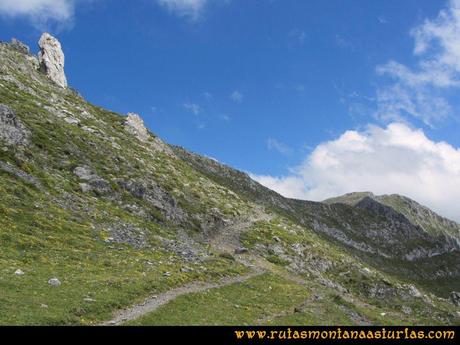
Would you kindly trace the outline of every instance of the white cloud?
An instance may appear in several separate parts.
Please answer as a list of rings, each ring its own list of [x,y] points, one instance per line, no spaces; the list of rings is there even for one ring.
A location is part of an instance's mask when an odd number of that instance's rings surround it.
[[[196,115],[200,114],[202,111],[201,106],[195,103],[186,103],[182,105],[186,110]]]
[[[370,126],[360,131],[348,130],[336,139],[320,144],[308,155],[300,166],[293,168],[284,176],[251,175],[255,180],[287,197],[320,201],[330,197],[357,191],[371,191],[377,194],[401,194],[412,198],[445,216],[460,222],[460,209],[457,204],[460,199],[460,149],[447,143],[430,140],[421,129],[415,129],[407,124],[411,119],[419,119],[430,127],[452,115],[453,111],[449,99],[453,91],[460,87],[460,0],[451,0],[435,19],[425,21],[411,31],[414,42],[414,55],[418,61],[415,67],[409,67],[393,60],[376,68],[376,72],[383,77],[374,97],[350,96],[353,102],[349,109],[357,116],[372,114],[390,124],[386,127]],[[347,42],[337,35],[337,44],[344,46]]]
[[[444,92],[448,89],[460,86],[460,0],[450,0],[447,8],[441,10],[437,18],[433,20],[427,20],[421,25],[415,28],[411,32],[415,42],[414,55],[419,58],[418,67],[412,69],[395,61],[391,61],[384,65],[377,67],[377,74],[388,76],[392,79],[391,83],[377,89],[377,108],[376,117],[385,120],[398,120],[406,118],[416,118],[421,120],[426,124],[432,126],[437,122],[447,118],[451,112],[451,107]]]
[[[284,196],[289,198],[300,199],[306,199],[305,188],[305,183],[302,178],[294,176],[279,177],[275,177],[266,175],[261,175],[249,174],[251,178],[255,180],[261,184],[275,191]]]
[[[460,72],[460,0],[451,0],[449,3],[449,8],[442,10],[436,19],[432,21],[428,20],[421,26],[411,31],[415,39],[415,46],[414,53],[420,55],[428,52],[434,48],[439,48],[434,54],[432,62],[436,66],[441,68],[444,67]],[[458,74],[454,77],[458,78]]]
[[[406,119],[414,118],[422,120],[428,126],[434,127],[436,123],[447,118],[452,111],[451,106],[447,99],[443,97],[441,92],[432,88],[421,86],[411,87],[407,82],[402,80],[393,84],[384,86],[377,89],[376,94],[377,108],[374,115],[379,119],[385,121],[406,121]]]
[[[456,148],[444,142],[436,142],[429,139],[422,130],[413,128],[401,123],[391,123],[385,128],[370,125],[365,131],[347,131],[338,138],[318,145],[299,167],[294,168],[288,176],[279,177],[251,175],[255,180],[285,196],[311,200],[320,200],[350,192],[361,191],[371,191],[377,194],[390,194],[395,193],[408,196],[442,214],[460,222],[460,209],[458,205],[460,198],[460,148]]]
[[[193,20],[200,18],[201,14],[208,2],[208,0],[157,0],[159,5],[180,16],[188,17]]]
[[[284,155],[288,155],[292,153],[292,149],[287,145],[284,143],[277,140],[278,139],[269,138],[267,141],[267,145],[268,149],[277,151],[278,152]]]
[[[244,95],[243,97],[243,95],[240,91],[236,90],[230,95],[230,99],[236,103],[240,104],[241,103],[242,103]]]
[[[77,0],[0,0],[0,14],[10,17],[25,17],[31,20],[36,26],[42,26],[50,21],[54,21],[62,24],[69,21],[73,18],[75,6]]]

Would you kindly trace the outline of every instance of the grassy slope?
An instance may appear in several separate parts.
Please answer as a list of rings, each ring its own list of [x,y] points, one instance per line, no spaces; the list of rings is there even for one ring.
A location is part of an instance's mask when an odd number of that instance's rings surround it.
[[[341,196],[335,197],[330,198],[323,201],[324,203],[331,204],[338,203],[342,203],[353,206],[363,199],[363,198],[367,196],[370,197],[374,197],[373,193],[369,192],[356,192],[352,193],[349,193]]]
[[[444,325],[443,321],[433,321],[432,316],[423,303],[415,302],[410,305],[411,315],[406,314],[401,310],[401,306],[382,303],[378,305],[346,300],[333,290],[316,285],[314,281],[307,281],[303,284],[296,283],[272,272],[252,279],[243,283],[239,283],[198,293],[181,296],[147,315],[129,323],[126,325],[323,325],[327,324],[344,325],[369,324],[378,325],[394,325],[433,324]]]
[[[341,229],[354,241],[367,243],[368,239],[362,235],[360,231],[366,231],[370,223],[378,224],[384,229],[388,224],[372,213],[352,206],[367,196],[374,196],[368,192],[348,194],[337,198],[330,199],[323,203],[318,203],[299,200],[287,199],[250,179],[248,175],[209,159],[189,152],[179,147],[174,147],[175,152],[185,161],[214,181],[227,187],[254,202],[263,205],[268,209],[296,224],[303,224],[306,229],[311,229],[317,219],[330,227]],[[332,245],[332,249],[325,249],[323,253],[347,252],[352,257],[357,256],[368,265],[392,275],[405,282],[415,281],[429,291],[444,297],[448,296],[451,292],[459,289],[459,284],[458,274],[456,277],[440,278],[435,272],[448,270],[453,271],[457,269],[460,258],[458,252],[415,262],[404,260],[389,259],[355,250],[346,246],[331,237],[317,233],[321,236],[315,236],[310,240],[319,243],[335,243],[338,247]],[[416,243],[406,244],[406,248],[413,247]]]
[[[305,287],[290,282],[278,276],[266,274],[251,279],[245,282],[230,285],[225,287],[213,289],[206,292],[184,295],[144,317],[131,323],[137,325],[228,325],[255,324],[261,317],[282,312],[288,309],[292,309],[307,298],[309,292]]]
[[[303,286],[272,273],[260,276],[243,283],[234,284],[226,287],[211,290],[207,292],[182,296],[144,317],[129,324],[132,325],[248,325],[261,324],[284,325],[315,325],[334,324],[351,325],[356,324],[356,319],[351,316],[352,312],[358,315],[362,314],[363,318],[376,324],[402,323],[407,322],[396,312],[391,320],[382,316],[383,308],[363,309],[346,302],[332,291],[323,288],[322,295],[317,295],[319,288],[312,282],[307,282]]]
[[[23,55],[0,46],[0,102],[12,107],[32,133],[31,142],[26,148],[13,148],[0,145],[0,159],[38,179],[42,187],[32,186],[11,174],[0,169],[0,241],[2,253],[0,257],[0,324],[92,324],[109,318],[113,311],[142,300],[147,296],[196,280],[216,280],[225,275],[239,274],[249,270],[228,256],[222,256],[203,244],[197,244],[206,255],[198,262],[186,262],[180,254],[162,245],[160,239],[178,240],[183,231],[190,238],[202,238],[200,223],[213,210],[227,219],[242,218],[252,213],[255,206],[244,194],[237,194],[221,182],[210,179],[183,161],[156,149],[153,144],[142,144],[123,130],[123,116],[91,105],[69,90],[59,90],[42,75],[32,71]],[[368,279],[357,273],[364,268],[363,262],[321,238],[311,231],[280,215],[272,224],[255,224],[243,238],[243,242],[258,255],[273,263],[278,270],[284,271],[289,263],[272,251],[257,247],[274,244],[274,236],[279,237],[287,254],[296,257],[290,248],[297,243],[305,244],[313,254],[305,264],[314,266],[318,259],[333,263],[331,267],[319,275],[335,280],[351,268],[354,279],[339,278],[354,297],[379,304],[360,294],[359,284]],[[228,303],[242,293],[247,294],[247,301],[256,299],[255,306],[235,315],[235,319],[226,322],[250,322],[266,315],[261,311],[268,303],[264,293],[264,278],[276,285],[272,297],[280,302],[270,310],[275,313],[290,308],[304,297],[305,288],[284,280],[276,272],[256,280],[250,294],[246,285],[224,288],[221,297]],[[180,205],[189,215],[187,223],[179,225],[166,220],[162,213],[118,188],[113,178],[152,180],[178,200]],[[123,243],[107,243],[108,229],[115,224],[129,224],[141,229],[146,235],[149,246],[140,250]],[[75,166],[87,165],[110,184],[113,192],[108,195],[80,192],[78,179],[72,172]],[[187,324],[198,321],[167,307],[162,317],[150,316],[149,323],[170,322]],[[443,302],[437,302],[430,312],[453,315],[453,308]],[[81,125],[69,124],[55,113],[64,110],[79,118]],[[341,315],[328,317],[325,313],[317,323],[333,323],[344,320]],[[125,206],[134,205],[153,214],[154,221]],[[335,310],[338,304],[336,296],[323,304],[324,311]],[[184,308],[180,303],[191,303],[195,300],[205,302],[200,296],[183,296],[186,302],[177,301],[177,308]],[[223,320],[218,308],[208,309],[209,320]],[[53,288],[46,283],[53,276],[63,281],[61,287]],[[422,312],[414,314],[414,321],[424,322],[425,304]],[[325,289],[316,283],[309,287],[311,294]],[[389,278],[379,274],[369,279],[373,283]],[[285,289],[292,290],[297,299],[287,300]],[[98,130],[96,134],[82,130],[83,125]],[[301,279],[318,279],[306,273],[301,274]],[[24,270],[25,276],[14,275],[16,269]],[[192,269],[185,273],[179,270],[185,266]],[[404,302],[410,305],[421,302],[411,300]],[[400,301],[394,300],[395,309]],[[84,111],[92,116],[83,116]]]
[[[182,296],[151,313],[128,324],[133,325],[215,325],[226,324],[314,325],[337,324],[351,325],[361,323],[381,325],[446,324],[453,310],[450,304],[434,299],[435,306],[429,306],[420,298],[393,296],[385,297],[368,295],[367,291],[377,284],[384,284],[397,291],[401,285],[401,281],[374,270],[365,272],[361,263],[320,238],[317,234],[299,226],[282,217],[278,217],[270,221],[256,223],[242,235],[242,243],[266,262],[263,266],[269,273],[244,282],[199,293]],[[292,244],[304,244],[306,254],[301,260],[306,263],[307,270],[295,269],[296,274],[292,275],[290,260],[295,257],[292,251]],[[326,286],[319,281],[321,277],[336,282],[348,290],[343,293],[332,287]],[[329,261],[333,265],[321,273],[315,269],[324,261]],[[279,256],[270,249],[274,245],[284,248],[286,255]],[[452,322],[458,324],[460,319]]]
[[[140,300],[147,296],[193,280],[213,280],[222,276],[246,272],[246,268],[230,260],[211,255],[199,263],[186,263],[182,257],[160,245],[156,236],[175,240],[178,227],[167,222],[152,222],[127,210],[122,204],[136,204],[143,207],[142,201],[120,192],[119,200],[91,193],[85,194],[80,192],[77,179],[71,171],[78,165],[88,165],[109,182],[114,177],[135,178],[141,176],[156,181],[167,190],[175,194],[184,207],[197,213],[216,207],[224,214],[244,212],[249,206],[219,186],[205,180],[181,161],[161,153],[140,148],[136,139],[123,131],[123,116],[92,106],[70,91],[58,90],[40,74],[33,75],[38,81],[31,83],[10,61],[3,65],[10,68],[1,75],[11,75],[29,85],[36,96],[18,88],[17,83],[6,80],[0,80],[0,102],[12,107],[19,117],[32,132],[31,143],[26,149],[3,147],[0,151],[0,159],[39,179],[42,187],[38,189],[0,169],[0,235],[2,251],[0,258],[0,324],[85,324],[107,319],[112,311]],[[138,250],[128,245],[104,242],[108,235],[106,229],[115,223],[130,223],[146,232],[151,247]],[[69,124],[51,112],[44,109],[44,105],[78,114],[85,110],[94,117],[81,120],[82,125],[97,129],[102,135],[98,136],[84,131],[81,127]],[[23,55],[9,50],[2,50],[1,60],[21,61]],[[52,276],[62,280],[62,286],[53,289],[46,283]],[[111,136],[124,149],[116,150],[108,140]],[[12,273],[17,269],[24,270],[25,276],[17,276]],[[186,265],[194,271],[183,273],[179,269]],[[212,191],[215,198],[209,199],[206,191]],[[166,272],[172,272],[170,277],[162,276]],[[88,297],[94,302],[84,302]],[[188,229],[192,234],[197,229]]]

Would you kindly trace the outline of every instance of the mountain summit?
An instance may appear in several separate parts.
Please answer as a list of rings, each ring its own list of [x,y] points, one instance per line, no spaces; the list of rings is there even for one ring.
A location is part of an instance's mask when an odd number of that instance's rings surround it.
[[[255,182],[246,174],[180,147],[169,145],[145,128],[141,117],[136,114],[120,115],[89,103],[80,94],[68,87],[64,73],[64,56],[57,41],[45,34],[40,41],[40,56],[31,55],[28,48],[18,41],[0,44],[0,324],[92,325],[101,324],[186,325],[209,324],[460,324],[460,238],[458,225],[401,196],[375,196],[370,193],[349,195],[324,202],[287,199]]]
[[[360,193],[352,193],[326,200],[324,202],[329,204],[338,203],[342,203],[357,207],[361,201],[367,197],[372,199],[377,202],[390,207],[397,212],[403,215],[414,224],[419,226],[426,232],[434,236],[443,235],[451,238],[455,241],[458,241],[460,237],[460,224],[445,218],[437,214],[426,207],[421,205],[415,201],[403,196],[395,194],[391,195],[385,195],[377,196],[369,192],[364,192]]]

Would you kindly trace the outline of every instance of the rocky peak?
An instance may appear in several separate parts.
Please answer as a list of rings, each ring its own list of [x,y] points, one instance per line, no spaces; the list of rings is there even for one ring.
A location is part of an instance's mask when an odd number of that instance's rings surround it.
[[[329,204],[339,203],[354,206],[364,198],[367,197],[371,198],[375,198],[375,195],[371,192],[365,191],[367,192],[354,192],[345,194],[341,196],[330,198],[323,201],[324,203]]]
[[[145,126],[143,121],[139,114],[132,113],[128,113],[127,118],[125,122],[125,129],[130,133],[135,136],[141,141],[146,142],[149,138],[150,136],[148,131]]]
[[[38,56],[39,61],[40,65],[40,69],[55,83],[63,88],[67,88],[67,80],[64,71],[64,54],[62,50],[60,42],[54,37],[47,33],[43,33],[39,41],[39,46],[40,50]]]

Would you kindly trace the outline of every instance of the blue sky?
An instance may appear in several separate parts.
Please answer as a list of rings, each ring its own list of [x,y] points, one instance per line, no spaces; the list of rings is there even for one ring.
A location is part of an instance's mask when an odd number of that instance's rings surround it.
[[[66,55],[66,73],[70,84],[92,102],[121,113],[135,112],[140,114],[149,128],[168,142],[211,157],[252,174],[255,179],[287,196],[317,200],[351,191],[370,190],[376,193],[401,193],[413,198],[456,220],[460,220],[460,207],[456,206],[460,197],[460,1],[419,0],[329,0],[149,0],[127,1],[90,0],[0,0],[0,39],[19,38],[35,49],[41,31],[47,30],[58,37]]]

